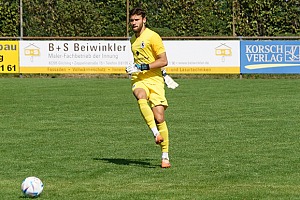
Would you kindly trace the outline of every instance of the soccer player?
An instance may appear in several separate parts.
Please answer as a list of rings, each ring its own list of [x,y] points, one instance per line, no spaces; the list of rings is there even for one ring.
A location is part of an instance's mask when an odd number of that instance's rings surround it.
[[[134,34],[130,40],[132,53],[134,58],[134,64],[125,68],[127,73],[131,75],[131,82],[133,94],[137,100],[138,105],[143,118],[152,132],[154,136],[156,144],[160,144],[162,153],[161,168],[167,168],[171,167],[169,159],[169,135],[167,125],[165,119],[165,110],[168,106],[167,100],[165,96],[164,81],[162,73],[162,68],[167,66],[168,62],[165,49],[161,37],[155,32],[145,27],[146,19],[146,14],[144,10],[140,8],[134,8],[129,12],[130,24]]]

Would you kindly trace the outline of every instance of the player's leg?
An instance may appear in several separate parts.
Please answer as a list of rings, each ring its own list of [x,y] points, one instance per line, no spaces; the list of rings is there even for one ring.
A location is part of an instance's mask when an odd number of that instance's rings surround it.
[[[159,105],[152,108],[154,115],[155,120],[157,125],[158,131],[159,129],[160,134],[163,138],[164,139],[162,143],[160,144],[162,153],[162,165],[160,165],[164,168],[167,168],[171,166],[169,160],[169,134],[164,114],[165,108],[163,105]]]
[[[164,106],[160,105],[152,108],[153,112],[157,127],[161,135],[164,139],[164,140],[161,144],[160,143],[162,152],[168,153],[169,151],[169,134],[167,126],[164,115],[164,110],[165,110]],[[167,153],[166,156],[163,158],[168,158],[168,157]]]
[[[165,168],[171,167],[169,160],[169,134],[167,126],[165,119],[165,111],[168,106],[168,103],[166,98],[165,97],[164,83],[162,81],[162,84],[158,84],[152,85],[151,90],[156,92],[151,93],[149,97],[149,100],[151,105],[155,120],[157,126],[161,136],[165,139],[164,140],[160,145],[161,145],[162,157],[162,167]]]
[[[158,143],[161,143],[163,140],[160,135],[156,125],[154,116],[152,111],[148,103],[148,98],[149,92],[147,88],[144,88],[135,86],[133,92],[133,93],[137,100],[141,114],[148,126],[151,130],[156,139],[157,144]]]
[[[161,84],[151,84],[148,86],[150,91],[152,91],[149,96],[149,102],[153,112],[156,124],[161,136],[163,137],[164,141],[160,144],[162,153],[162,162],[161,167],[166,168],[172,167],[169,161],[169,134],[166,122],[165,121],[165,110],[168,106],[168,103],[166,98],[165,97],[164,83],[162,78]]]

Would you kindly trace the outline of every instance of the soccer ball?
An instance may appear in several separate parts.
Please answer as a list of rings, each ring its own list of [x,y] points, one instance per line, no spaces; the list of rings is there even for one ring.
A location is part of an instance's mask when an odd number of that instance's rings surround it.
[[[21,187],[21,189],[23,193],[26,197],[38,197],[42,192],[44,187],[42,182],[39,178],[35,177],[28,177],[22,182]]]

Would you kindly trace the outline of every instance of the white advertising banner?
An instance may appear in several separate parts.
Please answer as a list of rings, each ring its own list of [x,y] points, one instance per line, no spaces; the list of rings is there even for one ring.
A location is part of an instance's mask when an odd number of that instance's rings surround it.
[[[110,41],[106,40],[78,41],[36,41],[20,41],[20,73],[116,73],[120,74],[125,73],[125,67],[133,63],[133,59],[129,40],[118,40]],[[166,68],[169,73],[190,74],[224,74],[240,73],[240,42],[227,40],[223,41],[218,41],[181,40],[179,41],[163,41],[166,49],[169,63],[168,67]]]
[[[169,73],[178,73],[182,74],[186,73],[197,74],[218,74],[220,73],[225,74],[240,73],[240,42],[227,40],[223,41],[218,40],[214,41],[185,40],[181,40],[179,41],[164,41],[169,63],[167,68]]]
[[[125,73],[125,67],[133,62],[129,41],[104,41],[99,41],[20,41],[20,72],[23,73]]]

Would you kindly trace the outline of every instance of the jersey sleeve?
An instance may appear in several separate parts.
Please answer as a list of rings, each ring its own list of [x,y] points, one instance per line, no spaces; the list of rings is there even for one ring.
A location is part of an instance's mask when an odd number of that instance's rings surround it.
[[[155,53],[155,57],[160,54],[166,52],[161,37],[156,33],[151,37],[151,41],[150,44],[151,42],[153,52]]]

